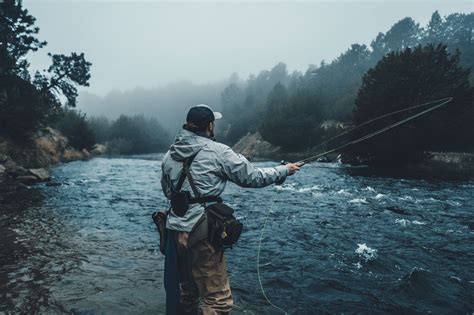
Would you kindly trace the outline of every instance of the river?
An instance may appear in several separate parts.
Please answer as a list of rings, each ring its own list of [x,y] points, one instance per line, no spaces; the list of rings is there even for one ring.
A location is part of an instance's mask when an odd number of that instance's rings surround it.
[[[267,212],[269,217],[263,237],[260,266],[262,284],[271,301],[291,314],[345,313],[395,314],[404,313],[419,314],[434,313],[471,314],[474,310],[474,181],[431,181],[420,179],[395,179],[386,177],[349,175],[341,165],[315,163],[304,167],[300,173],[290,178],[281,186],[272,186],[262,189],[245,189],[229,184],[223,197],[234,208],[245,227],[238,245],[226,254],[235,303],[235,314],[280,314],[262,296],[257,275],[257,246]],[[0,312],[31,313],[119,314],[124,313],[159,314],[164,312],[163,264],[164,258],[159,251],[157,234],[150,215],[155,210],[165,209],[167,205],[159,186],[161,154],[110,158],[97,158],[60,165],[52,168],[53,184],[47,183],[2,195],[0,262]],[[258,162],[258,166],[272,166],[275,162]]]

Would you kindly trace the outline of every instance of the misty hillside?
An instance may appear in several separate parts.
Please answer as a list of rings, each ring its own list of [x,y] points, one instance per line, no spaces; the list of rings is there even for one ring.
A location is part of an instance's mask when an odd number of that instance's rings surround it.
[[[82,92],[78,99],[78,108],[84,112],[89,116],[104,116],[110,119],[117,119],[121,114],[130,116],[143,114],[147,116],[156,118],[163,127],[172,135],[181,128],[181,124],[184,120],[187,110],[191,105],[203,103],[208,104],[212,104],[215,109],[219,110],[220,99],[222,90],[231,82],[227,80],[208,84],[200,85],[185,81],[172,83],[165,86],[152,89],[136,88],[136,89],[123,92],[115,90],[102,97],[86,92]]]

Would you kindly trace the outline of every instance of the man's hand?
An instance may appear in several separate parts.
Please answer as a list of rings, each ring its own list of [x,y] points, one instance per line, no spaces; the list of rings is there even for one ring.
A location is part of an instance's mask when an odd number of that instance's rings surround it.
[[[297,163],[287,163],[286,166],[288,169],[289,174],[290,176],[294,174],[298,171],[300,170],[301,165]]]

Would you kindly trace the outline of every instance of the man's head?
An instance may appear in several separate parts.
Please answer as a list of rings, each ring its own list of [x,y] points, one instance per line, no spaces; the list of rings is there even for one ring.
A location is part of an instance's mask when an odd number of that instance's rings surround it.
[[[186,119],[186,129],[196,132],[205,132],[208,136],[213,137],[214,135],[214,121],[222,118],[222,114],[218,112],[214,112],[210,107],[204,104],[200,104],[194,106],[189,109]]]

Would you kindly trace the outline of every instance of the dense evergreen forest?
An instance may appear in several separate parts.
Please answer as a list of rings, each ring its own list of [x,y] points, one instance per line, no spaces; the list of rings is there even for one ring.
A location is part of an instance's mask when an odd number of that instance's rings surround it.
[[[103,98],[85,94],[79,98],[85,105],[87,115],[75,108],[78,98],[77,87],[89,85],[91,64],[81,52],[68,55],[49,54],[52,64],[47,70],[32,72],[26,54],[43,48],[47,43],[38,39],[39,28],[35,26],[35,18],[16,0],[6,0],[0,6],[0,135],[26,141],[45,126],[52,126],[60,130],[69,138],[70,144],[79,149],[92,147],[96,142],[107,143],[113,153],[145,153],[165,150],[172,139],[170,135],[180,128],[184,111],[197,99],[223,111],[224,117],[217,130],[219,140],[232,145],[248,133],[259,132],[264,139],[288,152],[308,150],[351,126],[388,112],[452,95],[455,99],[448,107],[349,151],[375,162],[415,161],[426,151],[470,151],[474,149],[474,113],[473,88],[474,76],[471,70],[474,64],[474,14],[452,14],[442,17],[436,10],[427,25],[422,26],[410,17],[403,18],[384,33],[379,33],[369,46],[362,44],[353,44],[335,60],[312,65],[303,73],[295,71],[290,74],[283,62],[243,80],[235,73],[228,80],[200,86],[185,82],[177,83],[155,90],[137,89],[127,92],[114,92]]]
[[[319,66],[310,66],[304,74],[298,72],[288,73],[285,63],[279,63],[269,71],[262,71],[256,76],[251,76],[245,81],[239,80],[227,86],[222,94],[222,105],[226,124],[223,137],[227,143],[232,144],[249,132],[259,131],[264,139],[289,151],[309,150],[329,137],[350,126],[392,111],[453,95],[454,100],[446,110],[442,110],[385,136],[374,140],[370,144],[358,147],[351,152],[379,157],[373,160],[386,161],[390,156],[390,161],[413,159],[414,151],[425,150],[472,150],[474,146],[474,129],[472,122],[474,118],[473,87],[473,75],[470,70],[474,64],[474,14],[452,14],[442,18],[437,11],[432,14],[429,24],[423,27],[407,16],[395,24],[385,33],[379,33],[369,46],[354,44],[331,63],[321,62]],[[399,154],[393,155],[397,149]]]

